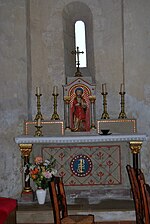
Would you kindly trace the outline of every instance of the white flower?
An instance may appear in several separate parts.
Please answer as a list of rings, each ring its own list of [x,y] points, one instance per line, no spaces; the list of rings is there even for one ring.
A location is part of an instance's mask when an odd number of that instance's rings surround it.
[[[49,160],[45,160],[43,164],[44,165],[46,166],[50,164],[50,161]]]
[[[57,174],[57,170],[52,168],[51,173],[51,174],[55,176]]]

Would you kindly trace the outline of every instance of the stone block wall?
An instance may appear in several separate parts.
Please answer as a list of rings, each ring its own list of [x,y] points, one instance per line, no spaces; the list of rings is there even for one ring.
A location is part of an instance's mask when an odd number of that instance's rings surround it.
[[[0,0],[0,26],[1,30],[0,39],[0,75],[1,79],[0,86],[0,146],[1,146],[0,155],[1,160],[0,167],[1,170],[0,175],[1,180],[0,185],[0,196],[8,196],[19,197],[22,187],[22,182],[20,170],[22,160],[20,155],[19,148],[14,141],[14,137],[23,133],[23,126],[24,120],[32,120],[36,113],[36,103],[35,90],[36,86],[40,86],[42,91],[41,104],[42,113],[45,120],[49,120],[53,112],[53,103],[52,90],[54,85],[58,85],[59,90],[58,103],[58,108],[60,119],[64,118],[63,86],[66,80],[65,67],[63,33],[63,20],[62,16],[64,8],[74,0],[43,0]],[[126,87],[126,111],[128,118],[133,118],[137,119],[137,130],[141,133],[147,133],[150,137],[150,77],[149,79],[150,68],[149,64],[150,58],[149,45],[150,47],[150,17],[149,13],[150,7],[150,2],[147,0],[127,0],[123,1],[119,0],[81,0],[80,2],[88,7],[91,12],[93,23],[93,49],[94,53],[93,60],[93,68],[95,80],[97,87],[97,94],[96,109],[97,119],[100,119],[103,109],[101,91],[101,87],[102,83],[107,83],[108,93],[108,111],[112,119],[116,119],[120,111],[120,101],[119,88],[124,76]],[[144,143],[141,153],[141,165],[146,175],[147,180],[150,182],[149,171],[150,167],[149,162],[150,155],[149,154],[150,147],[148,143]],[[122,1],[124,14],[122,19]]]

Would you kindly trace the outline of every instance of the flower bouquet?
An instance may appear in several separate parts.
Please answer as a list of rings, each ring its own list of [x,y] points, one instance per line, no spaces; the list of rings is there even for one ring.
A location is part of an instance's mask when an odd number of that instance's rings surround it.
[[[26,175],[26,180],[24,181],[28,181],[30,177],[33,181],[34,181],[37,187],[37,188],[41,188],[45,190],[46,189],[48,188],[48,182],[52,180],[53,176],[55,176],[57,172],[56,168],[55,170],[56,163],[56,159],[52,156],[51,155],[49,159],[43,160],[44,159],[40,156],[37,156],[34,160],[34,164],[31,163],[27,163],[24,168],[24,171]]]

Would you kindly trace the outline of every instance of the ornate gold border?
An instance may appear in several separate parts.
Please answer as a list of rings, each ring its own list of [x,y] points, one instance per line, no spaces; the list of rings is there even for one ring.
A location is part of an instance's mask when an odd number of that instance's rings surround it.
[[[100,130],[100,123],[115,123],[122,122],[123,123],[128,122],[132,122],[133,124],[133,132],[136,133],[137,132],[136,121],[135,119],[117,119],[109,120],[111,119],[107,120],[97,120],[97,130],[99,134]]]
[[[64,122],[62,121],[41,121],[41,126],[42,124],[46,125],[55,124],[53,123],[57,124],[61,124],[62,125],[61,130],[62,135],[64,135]],[[24,124],[24,132],[26,136],[28,133],[28,125],[32,125],[30,124],[36,125],[36,121],[25,121]]]

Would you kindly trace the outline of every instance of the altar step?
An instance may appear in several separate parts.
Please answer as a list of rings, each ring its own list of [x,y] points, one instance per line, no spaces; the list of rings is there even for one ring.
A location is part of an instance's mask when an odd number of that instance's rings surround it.
[[[107,199],[109,200],[104,200],[100,202],[102,203],[91,205],[78,205],[80,204],[74,205],[70,205],[68,206],[69,214],[94,214],[95,218],[95,222],[101,224],[109,223],[110,224],[135,224],[135,214],[134,205],[132,200],[121,200]],[[45,203],[44,205],[40,205],[36,202],[34,203],[20,203],[18,204],[17,217],[17,224],[53,224],[53,216],[52,209],[50,203]]]

